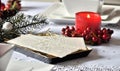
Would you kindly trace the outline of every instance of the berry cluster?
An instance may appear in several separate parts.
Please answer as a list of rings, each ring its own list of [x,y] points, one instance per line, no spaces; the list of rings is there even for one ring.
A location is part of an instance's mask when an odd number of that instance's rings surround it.
[[[2,19],[6,19],[6,18],[14,15],[21,9],[21,5],[19,0],[8,0],[7,4],[5,6],[5,4],[1,2],[0,6],[1,4],[0,9],[0,18]]]
[[[76,36],[75,31],[75,29],[72,25],[71,29],[69,26],[66,26],[66,28],[62,28],[62,34],[69,37],[75,37]]]
[[[104,28],[100,30],[98,30],[95,32],[92,31],[91,28],[87,27],[84,31],[85,32],[79,33],[77,32],[73,26],[72,27],[66,26],[66,28],[62,28],[62,33],[64,36],[73,37],[83,37],[85,41],[86,44],[96,45],[100,45],[100,44],[109,42],[110,38],[111,40],[111,35],[113,34],[113,30]]]

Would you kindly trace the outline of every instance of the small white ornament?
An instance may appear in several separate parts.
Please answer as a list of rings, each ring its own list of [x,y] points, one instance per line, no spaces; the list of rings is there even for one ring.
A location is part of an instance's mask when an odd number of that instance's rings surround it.
[[[12,24],[9,22],[5,22],[2,27],[3,30],[9,31],[13,29],[13,24]]]

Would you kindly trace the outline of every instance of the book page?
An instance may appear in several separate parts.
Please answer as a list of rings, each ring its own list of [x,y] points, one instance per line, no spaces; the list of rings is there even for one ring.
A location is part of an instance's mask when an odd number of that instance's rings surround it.
[[[19,37],[8,41],[6,42],[11,43],[22,46],[26,48],[32,49],[33,50],[42,52],[48,54],[58,57],[62,57],[61,58],[67,55],[77,51],[80,50],[84,50],[86,49],[85,46],[86,48],[83,38],[74,38],[70,37],[58,36],[38,36],[29,34],[27,35],[22,35]]]

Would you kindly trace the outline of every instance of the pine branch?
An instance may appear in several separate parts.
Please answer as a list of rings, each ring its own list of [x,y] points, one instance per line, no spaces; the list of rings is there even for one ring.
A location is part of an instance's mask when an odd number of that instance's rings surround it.
[[[23,13],[19,13],[15,15],[15,16],[7,18],[7,19],[1,22],[3,24],[0,24],[0,30],[1,28],[0,33],[0,41],[3,40],[7,39],[14,38],[22,34],[27,34],[28,32],[32,32],[33,30],[37,28],[38,30],[38,28],[41,29],[45,26],[49,24],[50,23],[47,18],[43,16],[41,16],[35,15],[37,16],[24,15]],[[13,26],[12,30],[7,31],[7,32],[2,30],[2,26],[3,26],[5,22],[9,22],[13,24]],[[7,36],[8,35],[10,36]]]

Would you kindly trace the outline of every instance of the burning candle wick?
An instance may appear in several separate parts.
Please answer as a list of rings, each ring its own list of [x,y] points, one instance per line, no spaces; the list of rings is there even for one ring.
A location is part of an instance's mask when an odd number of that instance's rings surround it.
[[[90,18],[90,16],[91,15],[87,14],[87,18]]]

